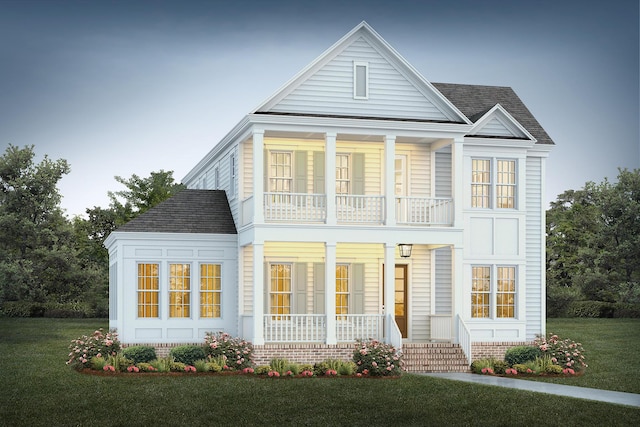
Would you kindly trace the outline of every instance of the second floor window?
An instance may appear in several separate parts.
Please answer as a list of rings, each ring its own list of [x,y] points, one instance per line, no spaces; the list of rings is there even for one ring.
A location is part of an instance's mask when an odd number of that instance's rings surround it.
[[[511,209],[515,208],[516,186],[516,162],[513,160],[497,160],[497,173],[496,196],[496,208],[506,208]]]
[[[516,161],[508,159],[486,159],[472,158],[471,183],[471,207],[477,208],[516,209],[517,184]],[[495,182],[493,178],[495,175]]]
[[[337,154],[336,159],[336,194],[350,194],[350,179],[349,154]]]
[[[292,190],[293,175],[292,174],[292,152],[271,152],[270,155],[269,192],[286,193],[290,193]]]
[[[487,159],[472,159],[472,180],[471,187],[472,207],[479,208],[490,208],[491,180],[491,161]]]

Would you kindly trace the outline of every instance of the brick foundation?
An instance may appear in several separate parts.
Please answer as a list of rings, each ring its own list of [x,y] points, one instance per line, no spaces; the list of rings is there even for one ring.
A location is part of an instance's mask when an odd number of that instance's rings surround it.
[[[271,359],[276,358],[284,358],[292,362],[308,364],[313,364],[328,359],[351,360],[355,348],[354,344],[338,344],[334,345],[320,344],[268,344],[260,346],[254,346],[254,363],[257,365],[268,365]]]
[[[494,358],[499,360],[503,360],[507,349],[516,346],[529,345],[533,343],[529,342],[523,342],[520,341],[516,342],[472,342],[472,360],[488,358]]]

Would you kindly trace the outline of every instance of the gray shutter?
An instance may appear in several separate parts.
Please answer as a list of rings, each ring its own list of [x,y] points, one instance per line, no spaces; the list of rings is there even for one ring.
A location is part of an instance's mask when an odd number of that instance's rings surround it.
[[[270,311],[270,289],[271,285],[270,280],[270,266],[268,263],[264,263],[264,280],[263,284],[264,298],[264,313],[269,315]]]
[[[294,151],[294,179],[293,192],[298,193],[307,193],[307,151]]]
[[[263,191],[268,192],[269,192],[269,159],[270,152],[266,149],[264,149],[263,160]]]
[[[364,153],[353,153],[352,162],[352,166],[353,170],[352,175],[352,194],[357,195],[365,195],[365,157]]]
[[[351,294],[352,298],[352,304],[353,314],[362,314],[365,312],[364,293],[365,287],[365,283],[364,264],[352,264],[352,290]]]
[[[314,296],[313,300],[314,302],[314,314],[325,314],[325,263],[314,263],[313,266]]]
[[[294,313],[299,314],[307,314],[307,263],[295,263],[293,267],[295,272],[294,281],[295,279],[294,288],[294,301],[295,299]]]
[[[325,194],[325,153],[316,151],[317,152],[313,152],[313,192],[316,194]]]

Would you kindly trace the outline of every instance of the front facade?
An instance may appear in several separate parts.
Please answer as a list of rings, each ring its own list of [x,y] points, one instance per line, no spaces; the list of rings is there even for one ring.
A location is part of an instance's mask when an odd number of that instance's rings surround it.
[[[298,74],[278,92],[244,118],[183,180],[195,198],[212,190],[224,191],[236,233],[190,234],[178,229],[162,235],[153,223],[135,232],[119,229],[107,239],[112,269],[112,327],[118,328],[124,343],[199,342],[205,331],[224,330],[253,342],[256,346],[282,344],[338,345],[372,337],[400,346],[412,343],[449,342],[460,344],[469,360],[473,345],[526,342],[545,330],[544,213],[543,205],[545,161],[553,142],[510,88],[429,83],[364,21]],[[219,305],[207,312],[212,264]],[[144,294],[150,283],[158,290],[150,310]],[[177,304],[175,291],[189,288]]]

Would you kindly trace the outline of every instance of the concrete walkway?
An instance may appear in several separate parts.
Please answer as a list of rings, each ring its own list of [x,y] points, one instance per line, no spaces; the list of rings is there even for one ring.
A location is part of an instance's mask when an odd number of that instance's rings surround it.
[[[452,380],[469,382],[523,390],[557,395],[604,402],[631,406],[640,407],[640,394],[629,393],[596,389],[533,381],[502,377],[464,373],[429,373],[423,375]]]

